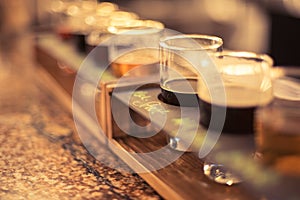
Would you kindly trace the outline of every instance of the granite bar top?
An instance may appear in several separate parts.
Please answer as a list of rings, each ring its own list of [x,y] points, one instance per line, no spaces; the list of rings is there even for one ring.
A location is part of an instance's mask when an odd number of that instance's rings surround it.
[[[61,105],[55,97],[40,84],[42,81],[35,81],[35,76],[37,79],[36,67],[32,60],[30,40],[22,39],[9,43],[9,48],[2,48],[0,55],[0,199],[162,199],[159,195],[141,178],[137,174],[117,171],[103,164],[90,155],[82,144],[74,126],[71,113]],[[119,158],[115,156],[104,146],[99,151],[102,160],[108,160],[121,166],[125,165]]]

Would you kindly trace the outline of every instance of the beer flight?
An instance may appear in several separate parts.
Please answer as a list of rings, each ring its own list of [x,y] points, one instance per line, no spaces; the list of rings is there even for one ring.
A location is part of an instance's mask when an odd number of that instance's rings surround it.
[[[253,138],[256,138],[258,116],[257,118],[257,112],[272,105],[275,100],[273,83],[274,79],[272,75],[273,71],[273,59],[269,56],[265,54],[258,54],[254,52],[223,50],[223,40],[218,37],[209,35],[176,33],[166,34],[160,29],[156,32],[150,31],[154,35],[149,43],[149,38],[140,40],[152,27],[147,27],[144,34],[141,36],[132,29],[125,34],[126,36],[131,35],[130,41],[135,41],[125,45],[122,39],[121,49],[127,51],[118,51],[114,45],[119,45],[114,42],[113,46],[109,46],[109,54],[115,54],[114,59],[110,59],[112,72],[118,77],[125,76],[144,76],[156,74],[160,80],[160,87],[161,93],[157,98],[162,102],[180,108],[181,106],[188,107],[198,107],[200,111],[200,119],[199,124],[205,128],[223,132],[222,134],[240,135],[247,134],[253,134]],[[205,162],[203,170],[206,175],[217,182],[230,185],[241,182],[242,179],[226,169],[222,163],[213,163]],[[171,141],[181,142],[181,138],[173,138],[167,135],[167,140],[172,149],[182,151],[175,147],[181,144],[171,145]],[[212,115],[220,115],[224,114],[224,121],[213,121]],[[136,71],[140,66],[147,66],[137,73],[131,73],[131,71]],[[263,148],[258,148],[259,153],[269,152],[269,147],[267,151]],[[138,27],[138,33],[142,33],[144,27]],[[214,123],[223,123],[223,128],[218,130],[219,124]],[[122,38],[124,33],[120,33],[117,37]],[[280,132],[281,137],[287,137],[284,133]],[[291,154],[287,150],[284,154]],[[276,146],[281,145],[274,143],[272,145]],[[300,155],[296,160],[300,161]],[[218,171],[218,174],[212,171]],[[297,153],[295,150],[292,154]]]
[[[200,123],[208,128],[210,124],[212,106],[217,112],[221,109],[226,109],[226,114],[223,131],[230,133],[249,133],[253,132],[254,122],[254,112],[257,107],[268,104],[272,99],[271,67],[273,66],[272,59],[268,56],[248,52],[226,51],[222,51],[223,43],[222,39],[215,36],[202,35],[196,34],[173,36],[161,39],[161,72],[160,70],[162,96],[166,102],[174,105],[189,106],[199,106],[200,110]],[[214,99],[211,98],[211,92],[223,90],[224,90],[224,96],[219,95]],[[206,74],[202,74],[201,70],[205,70]],[[216,78],[214,73],[220,75]],[[211,70],[210,74],[206,72]],[[178,99],[182,100],[179,103]],[[196,71],[198,67],[198,74]]]
[[[259,107],[268,105],[273,100],[272,87],[272,80],[271,73],[273,65],[273,60],[267,55],[263,55],[250,52],[243,52],[223,50],[223,40],[215,36],[196,34],[184,34],[160,29],[153,31],[157,27],[147,27],[143,26],[128,31],[119,33],[108,48],[112,70],[117,77],[124,76],[135,76],[131,73],[147,62],[147,68],[140,68],[144,70],[140,75],[146,77],[151,74],[149,69],[156,69],[155,63],[159,62],[159,70],[153,73],[159,76],[161,93],[158,98],[164,103],[180,108],[181,106],[188,107],[198,107],[200,111],[200,119],[199,124],[208,129],[216,129],[213,131],[220,131],[225,134],[248,134],[254,133],[255,110]],[[232,184],[241,182],[242,179],[234,175],[234,173],[227,171],[223,164],[209,161],[204,163],[203,172],[210,178],[222,184]],[[170,147],[177,151],[183,151],[178,147],[185,143],[182,138],[167,136],[167,141]],[[213,115],[221,115],[224,114],[224,121],[215,121],[211,120]],[[124,66],[129,66],[130,60],[135,68],[130,69],[126,68],[117,68]],[[224,125],[222,130],[217,130],[222,122]],[[118,66],[115,65],[116,61],[120,62]],[[120,64],[123,58],[124,63]],[[222,173],[222,181],[220,178]]]
[[[226,114],[223,131],[229,133],[253,133],[254,129],[254,114],[257,107],[265,105],[271,102],[272,98],[272,90],[271,69],[273,65],[272,59],[267,55],[262,55],[251,52],[223,51],[223,40],[219,37],[209,35],[193,34],[184,34],[167,30],[161,23],[153,21],[146,25],[140,20],[133,19],[134,23],[130,23],[116,27],[112,30],[120,30],[114,37],[108,47],[109,60],[112,73],[117,77],[128,76],[144,76],[156,73],[160,78],[160,85],[161,91],[160,100],[165,103],[176,106],[199,106],[201,115],[200,119],[200,124],[207,128],[211,124],[210,120],[212,115],[211,110],[219,110],[226,109]],[[215,92],[224,89],[224,96],[219,95],[214,99],[211,98],[211,92]],[[216,75],[220,77],[216,80],[212,80]],[[128,24],[135,24],[134,26],[128,27]],[[142,68],[139,72],[139,66],[146,66]],[[136,26],[138,20],[140,25]],[[202,70],[207,72],[202,74]]]
[[[108,3],[99,3],[97,14],[86,14],[76,19],[69,15],[69,21],[76,25],[73,20],[85,19],[94,17],[93,26],[95,30],[91,31],[88,35],[84,32],[89,45],[96,47],[105,39],[112,38],[107,46],[108,56],[111,73],[118,78],[125,76],[130,77],[151,75],[155,74],[160,77],[161,102],[178,107],[198,107],[200,111],[200,123],[202,127],[214,129],[214,123],[223,123],[222,134],[254,134],[257,129],[257,120],[260,121],[258,143],[260,153],[269,152],[273,146],[281,146],[280,142],[285,140],[275,141],[269,138],[277,137],[284,138],[291,137],[295,139],[300,132],[295,131],[273,130],[275,126],[268,122],[263,114],[256,115],[258,111],[265,113],[264,109],[269,109],[274,103],[274,89],[273,85],[274,79],[272,75],[273,67],[273,61],[271,57],[265,54],[259,54],[251,52],[224,50],[224,44],[222,38],[216,36],[196,34],[185,34],[166,29],[162,23],[156,21],[140,19],[136,14],[118,10],[116,5]],[[276,148],[277,153],[272,159],[278,155],[288,154],[296,155],[296,161],[300,163],[299,149],[286,151],[284,149]],[[224,121],[211,121],[213,114],[225,114]],[[75,27],[69,29],[69,34],[79,34]],[[275,112],[273,108],[267,113],[271,115]],[[287,118],[282,114],[278,114],[278,118]],[[299,114],[291,120],[295,124],[294,119],[299,119]],[[102,23],[96,29],[97,21]],[[296,106],[295,111],[300,111]],[[283,123],[289,123],[285,119]],[[288,97],[284,100],[289,102]],[[271,135],[268,130],[273,131]],[[265,142],[269,140],[274,143]],[[266,121],[267,125],[263,125]]]

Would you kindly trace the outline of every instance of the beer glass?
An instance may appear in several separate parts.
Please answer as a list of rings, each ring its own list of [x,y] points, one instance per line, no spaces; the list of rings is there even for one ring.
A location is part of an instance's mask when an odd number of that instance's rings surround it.
[[[198,106],[197,97],[197,84],[198,74],[193,66],[196,60],[201,60],[202,56],[208,58],[211,53],[217,52],[222,50],[223,42],[221,38],[215,36],[192,34],[188,34],[186,35],[182,35],[168,36],[161,39],[160,44],[160,83],[162,100],[168,104],[179,106]],[[199,65],[202,63],[195,63]]]
[[[214,55],[214,62],[218,73],[222,81],[214,83],[211,85],[206,85],[205,81],[200,77],[198,80],[198,91],[200,111],[201,115],[200,119],[200,123],[205,127],[213,130],[216,125],[219,121],[212,121],[212,109],[217,115],[219,110],[226,110],[222,134],[229,134],[232,139],[240,138],[241,134],[248,137],[254,133],[254,126],[255,112],[259,107],[263,107],[271,103],[273,99],[273,87],[271,73],[273,64],[273,60],[267,55],[258,54],[250,52],[224,51]],[[206,157],[203,169],[205,174],[211,179],[219,183],[231,185],[239,182],[242,180],[232,172],[226,169],[234,166],[225,167],[224,163],[219,163],[217,156],[218,153],[213,151]],[[225,101],[217,98],[212,99],[210,93],[211,90],[218,91],[225,90]],[[226,147],[228,151],[235,151],[244,152],[246,147],[233,147]],[[226,165],[231,164],[226,162]]]
[[[109,32],[113,34],[113,38],[108,48],[110,65],[112,72],[116,77],[127,76],[142,76],[159,72],[158,64],[159,62],[159,53],[158,49],[159,39],[163,33],[164,25],[158,21],[146,20],[140,20],[134,19],[132,20],[114,20],[110,22],[110,26],[108,28]]]
[[[256,142],[257,152],[260,153],[260,161],[265,165],[272,168],[278,172],[287,176],[295,176],[300,177],[300,168],[298,167],[300,163],[300,133],[299,129],[300,117],[300,69],[296,70],[286,70],[287,74],[277,78],[274,81],[274,95],[275,97],[273,103],[265,107],[259,108],[256,116],[257,120]]]
[[[205,80],[200,77],[198,81],[198,89],[199,103],[201,115],[200,123],[204,126],[213,128],[213,121],[210,120],[212,115],[211,111],[213,107],[217,111],[219,109],[226,109],[226,113],[223,131],[225,133],[234,133],[238,134],[253,133],[254,129],[254,113],[256,108],[269,104],[273,98],[273,92],[271,75],[271,71],[273,64],[272,58],[267,55],[258,54],[250,52],[224,51],[223,52],[215,54],[214,61],[217,71],[221,78],[222,82],[218,82],[211,85],[206,85]],[[224,103],[219,99],[212,99],[210,95],[210,90],[214,90],[216,91],[224,89],[226,95]]]
[[[194,109],[194,107],[199,111],[198,105],[197,88],[197,83],[198,75],[197,68],[203,64],[209,63],[211,59],[210,55],[216,52],[222,51],[223,42],[221,38],[214,36],[195,34],[179,34],[175,35],[172,35],[161,38],[160,43],[160,86],[161,90],[160,99],[165,103],[176,106],[181,106],[181,112],[190,108]],[[183,139],[184,138],[167,136],[167,142],[172,149],[179,151],[191,151]],[[200,119],[194,119],[197,121]],[[187,127],[187,124],[183,125]]]

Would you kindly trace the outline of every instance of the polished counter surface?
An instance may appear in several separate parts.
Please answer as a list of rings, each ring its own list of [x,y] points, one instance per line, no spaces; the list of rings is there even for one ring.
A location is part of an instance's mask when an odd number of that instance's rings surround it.
[[[162,199],[139,175],[118,171],[106,166],[95,159],[88,153],[82,144],[75,130],[71,112],[58,101],[44,85],[46,81],[33,61],[32,48],[32,37],[15,37],[8,41],[2,41],[0,56],[0,177],[0,199]],[[125,165],[122,161],[111,153],[105,146],[100,150],[102,159],[106,159],[119,165]]]

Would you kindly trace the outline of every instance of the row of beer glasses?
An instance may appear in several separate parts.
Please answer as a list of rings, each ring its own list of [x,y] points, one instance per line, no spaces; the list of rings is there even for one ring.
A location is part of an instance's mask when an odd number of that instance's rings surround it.
[[[96,11],[82,13],[85,17],[78,17],[72,4],[65,8],[64,12],[73,17],[68,20],[76,28],[73,22],[84,19],[84,24],[95,30],[88,38],[98,45],[101,41],[101,36],[103,32],[114,36],[108,45],[108,52],[111,71],[116,77],[127,76],[142,76],[154,74],[160,77],[161,101],[172,106],[194,107],[200,109],[200,126],[217,133],[237,135],[252,134],[256,131],[256,121],[260,121],[258,135],[258,147],[261,152],[268,152],[274,147],[279,145],[274,143],[270,145],[267,141],[274,136],[264,129],[271,130],[273,126],[268,117],[270,113],[282,117],[282,112],[288,112],[276,103],[276,110],[273,103],[274,89],[272,75],[273,60],[268,55],[251,52],[244,52],[224,50],[223,41],[220,37],[196,34],[183,34],[173,31],[164,29],[164,24],[151,20],[141,20],[134,13],[119,11],[115,4],[103,3],[96,6]],[[230,185],[240,181],[240,179],[229,172],[221,164],[206,157],[203,170],[206,175],[218,182]],[[178,151],[189,151],[189,148],[182,148],[184,141],[178,137],[167,137],[170,147]],[[293,119],[297,118],[298,107],[288,108],[293,111]],[[295,120],[280,120],[288,123]],[[296,135],[293,130],[289,129],[292,135]],[[92,7],[86,6],[87,10]],[[79,29],[85,27],[80,25]]]
[[[254,128],[255,112],[257,108],[268,105],[273,100],[273,94],[271,74],[271,69],[273,65],[272,59],[267,55],[258,54],[251,52],[243,52],[223,50],[223,41],[221,38],[214,36],[193,34],[195,35],[180,35],[162,38],[160,42],[161,53],[160,60],[161,58],[160,84],[163,98],[165,102],[173,105],[186,106],[199,106],[200,114],[200,124],[214,134],[233,134],[250,134],[254,133]],[[222,164],[210,159],[204,158],[204,173],[212,179],[218,182],[230,185],[241,181],[241,179],[226,169]],[[181,139],[169,137],[169,141],[172,147],[176,148],[181,146]]]
[[[268,105],[272,100],[273,96],[271,70],[274,61],[267,55],[258,54],[251,52],[223,51],[223,41],[220,37],[206,35],[192,34],[187,35],[178,33],[171,36],[162,37],[163,26],[156,22],[157,27],[140,25],[137,29],[129,29],[117,35],[111,43],[109,50],[109,57],[116,76],[129,76],[133,67],[144,65],[149,65],[149,69],[155,67],[154,64],[160,63],[160,67],[159,71],[161,92],[162,99],[165,103],[177,106],[200,106],[201,114],[201,124],[208,128],[210,124],[211,115],[211,108],[226,107],[227,114],[224,123],[224,132],[237,133],[253,133],[254,113],[257,107]],[[142,75],[149,75],[145,73]]]
[[[200,110],[200,124],[207,129],[217,132],[231,134],[250,134],[254,133],[254,125],[255,113],[258,108],[268,105],[273,100],[273,93],[271,71],[273,64],[273,60],[268,55],[249,52],[243,52],[223,50],[223,40],[219,37],[207,35],[193,34],[183,34],[172,31],[164,30],[162,26],[144,26],[142,25],[119,32],[109,48],[109,53],[113,71],[118,77],[123,76],[135,76],[139,70],[132,68],[143,65],[147,65],[147,68],[141,68],[139,75],[149,75],[149,73],[156,73],[160,77],[161,99],[164,103],[175,106],[196,107]],[[221,183],[232,184],[241,181],[236,177],[232,173],[224,172],[223,165],[211,162],[204,163],[204,172],[211,178]],[[188,151],[188,148],[181,149],[182,143],[184,143],[181,138],[168,136],[168,142],[171,148],[180,151]],[[219,173],[212,172],[211,170],[219,171]],[[159,61],[159,70],[156,66]],[[220,180],[220,173],[222,177]]]
[[[210,124],[211,114],[211,108],[222,109],[221,107],[226,107],[226,114],[223,131],[231,133],[253,133],[253,128],[254,112],[257,107],[264,106],[271,102],[273,95],[271,75],[271,69],[273,62],[269,56],[249,52],[223,51],[223,42],[221,38],[213,36],[201,35],[181,35],[162,38],[160,43],[161,49],[161,72],[160,70],[162,95],[167,103],[184,106],[195,106],[194,102],[190,102],[191,96],[196,96],[197,101],[196,106],[200,105],[201,118],[200,123],[208,128]]]
[[[254,143],[252,152],[256,160],[276,171],[272,176],[283,175],[295,178],[300,176],[300,170],[298,166],[300,162],[300,149],[298,144],[300,132],[298,128],[300,121],[300,70],[296,67],[279,67],[273,68],[273,60],[269,55],[250,52],[223,50],[223,44],[222,39],[214,36],[200,35],[178,35],[160,39],[161,57],[160,85],[165,102],[173,105],[188,106],[199,106],[200,114],[200,124],[207,129],[215,133],[219,131],[223,134],[229,134],[233,141],[236,136],[248,135],[249,143]],[[209,154],[205,159],[203,170],[206,175],[217,182],[230,185],[241,181],[240,174],[245,174],[247,170],[237,166],[239,172],[234,173],[229,170],[236,166],[225,166],[214,157],[211,160]],[[180,138],[168,137],[171,145],[174,149],[181,150]],[[225,165],[233,165],[234,158],[229,158]],[[236,145],[241,147],[240,151],[247,151],[246,146]],[[183,78],[187,81],[182,83]],[[252,175],[247,174],[248,178]],[[222,156],[230,156],[225,154]]]
[[[107,2],[99,2],[96,0],[51,0],[50,10],[52,19],[52,24],[56,33],[64,39],[73,39],[73,41],[76,45],[76,49],[81,52],[88,53],[94,48],[101,43],[110,37],[110,36],[115,34],[114,30],[110,31],[109,27],[115,26],[116,24],[121,25],[128,26],[127,22],[131,23],[130,20],[138,20],[140,17],[135,13],[127,11],[121,10],[118,5],[113,3]]]

